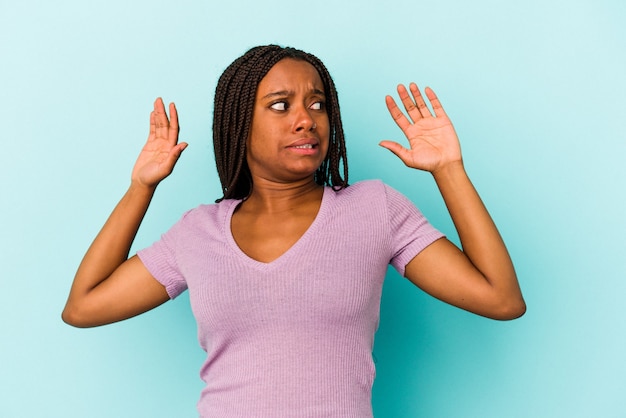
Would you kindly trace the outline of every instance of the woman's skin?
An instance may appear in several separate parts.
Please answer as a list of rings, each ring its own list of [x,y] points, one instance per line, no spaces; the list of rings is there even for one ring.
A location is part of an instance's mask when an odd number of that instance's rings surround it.
[[[434,116],[430,112],[417,86],[411,82],[409,93],[403,85],[398,86],[398,93],[410,120],[405,116],[391,97],[386,96],[386,104],[391,115],[409,141],[409,150],[392,141],[384,141],[379,144],[392,151],[409,167],[430,172],[434,178],[458,232],[463,251],[446,239],[440,239],[429,246],[408,263],[405,270],[406,277],[426,292],[448,303],[477,314],[496,319],[514,319],[524,314],[526,308],[511,259],[497,229],[465,171],[461,155],[460,146],[455,130],[435,94],[429,87],[425,92],[433,108]]]
[[[406,266],[405,276],[426,292],[446,302],[480,315],[496,319],[512,319],[524,314],[525,306],[510,257],[496,228],[465,172],[456,133],[433,91],[427,88],[426,94],[435,112],[431,114],[416,85],[411,83],[410,94],[402,84],[397,88],[408,119],[390,96],[385,99],[390,113],[409,141],[409,149],[390,141],[383,141],[380,145],[395,153],[408,167],[431,172],[441,192],[458,232],[463,251],[443,237],[430,245]],[[250,197],[240,204],[232,219],[231,228],[236,242],[248,256],[262,262],[271,262],[285,252],[304,234],[315,218],[321,203],[323,188],[315,183],[314,174],[326,155],[329,138],[328,116],[324,107],[324,89],[318,73],[311,65],[303,61],[284,59],[277,63],[262,80],[258,87],[250,136],[247,145],[247,159],[254,184]],[[168,119],[162,100],[157,98],[150,119],[150,134],[132,172],[130,186],[85,255],[76,275],[62,317],[69,324],[80,327],[96,326],[123,320],[158,306],[169,299],[164,287],[151,275],[136,256],[127,259],[131,245],[158,184],[171,173],[186,144],[178,142],[178,121],[175,105],[170,103]]]
[[[178,121],[175,105],[170,103],[170,121],[166,115],[163,102],[159,97],[154,104],[154,109],[150,116],[150,131],[148,139],[138,158],[132,171],[130,187],[117,205],[85,255],[77,271],[62,317],[66,323],[79,327],[89,327],[107,324],[129,318],[156,307],[169,299],[166,290],[147,270],[136,255],[127,260],[132,243],[158,184],[171,173],[176,162],[187,144],[178,142]]]
[[[328,149],[330,128],[328,116],[324,106],[324,86],[315,68],[307,62],[285,59],[276,64],[260,82],[257,91],[250,138],[247,143],[247,160],[252,177],[253,188],[250,196],[238,208],[231,220],[232,234],[239,247],[249,256],[259,261],[270,262],[286,252],[306,231],[315,219],[321,203],[323,188],[314,182],[314,174],[325,158]]]

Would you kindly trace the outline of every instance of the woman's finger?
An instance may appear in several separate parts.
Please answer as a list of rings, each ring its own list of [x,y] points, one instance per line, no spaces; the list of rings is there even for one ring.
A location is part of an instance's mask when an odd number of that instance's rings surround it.
[[[423,118],[421,113],[413,98],[411,98],[405,86],[401,84],[397,86],[397,91],[406,111],[413,122],[414,123]]]
[[[401,145],[394,141],[384,140],[379,143],[380,146],[386,148],[398,157],[406,166],[410,166],[411,156],[410,151]]]
[[[155,113],[153,110],[150,114],[150,124],[148,141],[151,141],[155,139],[156,135],[156,130]]]
[[[397,105],[395,101],[392,97],[388,95],[385,99],[388,110],[392,117],[395,122],[404,133],[412,125],[407,118]]]
[[[174,103],[170,103],[169,107],[170,115],[169,127],[168,138],[173,144],[176,144],[178,140],[178,136],[180,128],[179,127],[178,117],[176,107]]]
[[[417,107],[421,116],[424,118],[433,117],[425,101],[424,100],[418,87],[413,81],[409,86]]]
[[[447,116],[438,98],[435,93],[431,88],[427,87],[425,90],[425,92],[432,106],[435,116],[440,117]]]
[[[168,137],[169,121],[166,114],[163,102],[161,98],[157,98],[155,102],[155,114],[156,136],[158,138],[167,139]]]

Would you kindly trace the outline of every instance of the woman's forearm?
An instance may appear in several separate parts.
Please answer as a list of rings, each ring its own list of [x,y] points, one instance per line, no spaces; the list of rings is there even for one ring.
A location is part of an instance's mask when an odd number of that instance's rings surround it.
[[[128,257],[130,249],[140,225],[144,217],[155,190],[132,182],[130,187],[115,208],[84,256],[76,274],[70,295],[70,299],[75,296],[87,293],[111,275]]]
[[[168,298],[165,288],[152,277],[140,260],[134,258],[128,259],[129,251],[158,184],[171,173],[187,143],[178,143],[179,126],[175,105],[171,102],[169,106],[171,120],[167,115],[162,99],[158,98],[150,115],[150,134],[134,166],[131,176],[131,185],[111,214],[85,255],[78,269],[62,316],[65,322],[77,326],[94,326],[113,322],[131,317],[161,304]]]
[[[472,263],[482,274],[492,287],[503,297],[512,299],[524,304],[512,261],[496,226],[466,173],[463,164],[459,161],[432,172],[458,233],[463,251]]]

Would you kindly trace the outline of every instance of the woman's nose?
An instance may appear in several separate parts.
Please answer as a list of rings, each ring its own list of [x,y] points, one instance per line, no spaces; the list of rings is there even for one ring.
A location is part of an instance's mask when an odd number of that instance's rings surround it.
[[[309,110],[303,107],[298,109],[295,115],[294,124],[294,131],[297,132],[315,130],[316,124]]]

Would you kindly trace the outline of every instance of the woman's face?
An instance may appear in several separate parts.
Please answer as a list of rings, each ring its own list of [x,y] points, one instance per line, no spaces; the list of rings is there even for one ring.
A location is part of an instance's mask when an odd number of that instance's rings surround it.
[[[324,86],[316,69],[306,61],[290,59],[283,59],[274,65],[258,85],[254,107],[251,131],[247,143],[247,160],[252,176],[275,182],[286,183],[311,177],[324,160],[328,149],[329,135],[329,121],[325,105]]]

